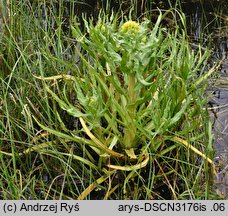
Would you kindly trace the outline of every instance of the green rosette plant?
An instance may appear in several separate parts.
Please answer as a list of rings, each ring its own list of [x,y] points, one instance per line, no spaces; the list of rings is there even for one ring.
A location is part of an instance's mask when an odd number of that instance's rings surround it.
[[[146,170],[147,187],[144,183],[146,193],[151,195],[151,189],[156,182],[153,176],[161,176],[169,187],[173,198],[177,198],[178,187],[173,182],[178,178],[182,179],[183,191],[196,187],[196,183],[202,180],[198,172],[203,170],[202,166],[214,167],[212,160],[213,153],[212,144],[212,137],[207,131],[211,130],[207,109],[205,109],[206,100],[204,94],[207,79],[216,67],[206,72],[206,63],[209,56],[209,50],[193,51],[190,47],[185,31],[176,26],[175,30],[171,31],[161,25],[162,20],[167,14],[160,13],[154,26],[148,19],[141,22],[129,20],[120,22],[114,14],[109,18],[101,15],[96,24],[91,21],[84,20],[84,32],[80,28],[76,20],[71,27],[77,53],[77,63],[71,75],[62,75],[40,79],[47,80],[55,80],[55,90],[46,84],[46,89],[54,100],[58,102],[60,108],[80,122],[76,130],[68,130],[58,116],[64,131],[59,131],[40,125],[45,130],[60,137],[86,146],[86,158],[80,160],[86,164],[96,163],[93,154],[98,155],[97,169],[106,173],[103,177],[98,179],[99,185],[116,172],[129,172],[124,181],[124,193],[127,193],[127,185],[129,181],[139,174],[140,170]],[[84,199],[96,186],[92,185],[85,190],[79,198]],[[183,27],[185,24],[184,17],[180,16]],[[69,99],[69,94],[73,95],[75,99]],[[191,179],[194,172],[196,179]],[[198,160],[200,164],[193,164]],[[205,176],[211,175],[205,172]],[[188,181],[192,182],[190,187]],[[63,80],[60,85],[59,80]]]

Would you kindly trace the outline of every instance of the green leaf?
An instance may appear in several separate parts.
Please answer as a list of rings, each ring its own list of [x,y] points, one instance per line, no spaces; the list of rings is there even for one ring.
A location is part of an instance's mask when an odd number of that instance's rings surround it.
[[[176,113],[174,117],[170,119],[172,120],[169,121],[168,127],[169,127],[175,123],[180,120],[180,119],[184,113],[190,102],[190,101],[189,97],[184,103],[184,104],[180,110],[180,111]]]
[[[84,114],[79,110],[75,107],[70,104],[69,105],[67,104],[62,100],[46,85],[45,87],[48,93],[50,93],[55,100],[56,100],[61,108],[62,109],[68,112],[71,116],[76,117],[88,116],[90,114]]]

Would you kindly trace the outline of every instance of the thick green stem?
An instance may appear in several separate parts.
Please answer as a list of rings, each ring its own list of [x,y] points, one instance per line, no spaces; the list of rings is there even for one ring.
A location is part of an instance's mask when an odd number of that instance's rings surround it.
[[[129,74],[128,77],[128,100],[126,118],[126,125],[124,131],[124,138],[123,143],[125,148],[127,149],[134,148],[135,144],[136,128],[135,122],[136,112],[136,104],[135,106],[136,98],[135,87],[136,81],[134,75],[135,74]]]
[[[128,89],[129,101],[129,105],[134,105],[134,104],[136,100],[135,86],[136,82],[135,77],[133,74],[129,74],[128,77]]]

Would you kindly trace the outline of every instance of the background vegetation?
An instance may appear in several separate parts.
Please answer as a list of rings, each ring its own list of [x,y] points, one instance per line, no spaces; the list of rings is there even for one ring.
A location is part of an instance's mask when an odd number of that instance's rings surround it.
[[[211,69],[207,68],[211,51],[196,44],[198,49],[192,50],[187,33],[185,15],[169,0],[170,11],[153,9],[153,3],[146,5],[144,1],[118,2],[106,2],[105,6],[98,2],[94,5],[97,9],[82,16],[81,9],[89,6],[93,2],[57,1],[26,1],[1,1],[1,9],[0,86],[0,193],[1,199],[207,199],[218,198],[213,190],[213,175],[214,171],[212,126],[210,121],[205,93],[209,78],[217,68],[217,63]],[[128,20],[136,20],[135,25],[126,28],[122,25]],[[98,12],[103,6],[103,12]],[[111,10],[114,5],[115,13]]]

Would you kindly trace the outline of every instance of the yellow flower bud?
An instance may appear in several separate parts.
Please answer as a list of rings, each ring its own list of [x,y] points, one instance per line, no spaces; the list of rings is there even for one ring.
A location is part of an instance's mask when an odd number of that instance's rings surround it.
[[[135,33],[139,32],[140,28],[140,26],[137,22],[133,21],[130,20],[130,21],[125,22],[121,27],[120,31],[121,30],[123,32],[131,33]]]

